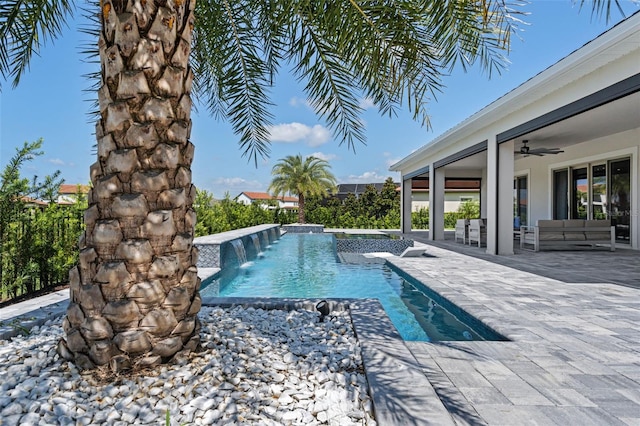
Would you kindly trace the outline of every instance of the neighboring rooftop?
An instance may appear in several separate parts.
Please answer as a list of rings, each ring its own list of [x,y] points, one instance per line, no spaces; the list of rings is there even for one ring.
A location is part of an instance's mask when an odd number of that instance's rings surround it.
[[[291,202],[298,203],[298,197],[286,196],[280,196],[276,197],[268,193],[264,192],[252,192],[246,191],[242,192],[233,198],[236,200],[244,195],[247,198],[253,201],[263,201],[276,200],[286,202]]]

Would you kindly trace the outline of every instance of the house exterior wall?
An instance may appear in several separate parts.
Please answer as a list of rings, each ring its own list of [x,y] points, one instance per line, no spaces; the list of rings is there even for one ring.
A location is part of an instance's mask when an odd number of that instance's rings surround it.
[[[264,194],[261,198],[250,198],[246,193],[241,193],[234,199],[238,202],[247,205],[254,203],[258,203],[265,209],[275,209],[276,207],[274,202],[277,202],[278,206],[277,207],[281,209],[287,209],[294,210],[298,208],[298,204],[297,200],[290,197],[280,198],[277,199],[273,198],[267,198],[268,194]]]
[[[462,203],[469,199],[479,202],[480,200],[480,193],[476,191],[472,192],[462,192],[464,191],[457,192],[447,191],[444,195],[445,198],[444,203],[444,209],[445,213],[452,212],[456,212]],[[422,208],[429,208],[429,193],[426,191],[412,193],[412,211],[417,211]]]
[[[244,194],[240,194],[236,199],[238,202],[246,205],[250,205],[252,202],[252,200]]]
[[[640,227],[639,212],[640,187],[638,178],[640,167],[640,126],[639,128],[592,140],[566,148],[564,153],[542,157],[528,157],[517,161],[515,167],[517,176],[528,175],[529,213],[529,225],[534,225],[539,219],[548,219],[553,217],[553,174],[555,170],[592,164],[601,164],[608,161],[627,157],[631,157],[631,240],[632,246],[637,247],[639,239],[638,228]]]
[[[559,109],[578,105],[591,95],[631,78],[636,78],[640,72],[640,15],[636,14],[532,78],[394,165],[391,169],[405,175],[427,167],[433,171],[436,163],[455,156],[483,141],[487,141],[486,164],[481,171],[482,216],[487,218],[487,251],[491,253],[506,252],[502,247],[508,245],[513,223],[512,207],[513,176],[528,175],[529,224],[534,224],[536,220],[552,217],[553,199],[553,170],[563,168],[627,157],[631,158],[631,245],[636,249],[640,240],[639,200],[640,148],[640,102],[635,102],[638,92],[627,99],[633,102],[638,112],[637,120],[627,117],[626,126],[632,121],[638,124],[630,130],[621,129],[604,137],[580,137],[587,140],[571,140],[562,154],[513,159],[514,143],[519,142],[518,135],[553,126],[556,122],[545,122],[536,126]],[[617,102],[608,90],[606,102]],[[564,109],[562,120],[571,120]],[[604,108],[598,117],[607,120]],[[534,127],[522,130],[524,124]],[[589,110],[581,109],[577,115]]]

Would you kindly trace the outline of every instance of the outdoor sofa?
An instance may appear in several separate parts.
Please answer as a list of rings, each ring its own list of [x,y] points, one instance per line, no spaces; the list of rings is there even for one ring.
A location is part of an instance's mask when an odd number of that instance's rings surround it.
[[[609,220],[591,220],[572,219],[568,220],[538,220],[536,226],[520,226],[520,248],[533,248],[534,251],[559,249],[564,250],[573,250],[583,248],[595,248],[599,245],[605,245],[615,252],[615,228]]]

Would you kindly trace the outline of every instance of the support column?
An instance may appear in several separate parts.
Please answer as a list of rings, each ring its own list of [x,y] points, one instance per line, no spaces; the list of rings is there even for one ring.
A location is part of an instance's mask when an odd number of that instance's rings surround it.
[[[403,179],[401,187],[401,233],[407,233],[411,232],[412,228],[412,220],[411,216],[412,210],[412,179],[411,178],[407,179]]]
[[[497,253],[500,255],[514,255],[513,245],[514,243],[513,232],[513,190],[514,168],[514,141],[508,141],[498,145],[498,248]]]
[[[498,144],[495,138],[488,143],[487,160],[487,253],[491,254],[508,255],[513,254],[513,185],[514,163],[514,145],[513,141]]]
[[[481,178],[480,197],[480,218],[487,218],[488,193],[489,191],[487,183],[487,167],[485,166],[482,170]]]
[[[429,206],[430,240],[444,240],[444,212],[445,190],[445,173],[443,168],[436,169],[432,166],[430,170],[429,191]]]
[[[633,249],[640,249],[640,189],[640,157],[637,150],[631,155],[630,166],[631,179],[630,192],[631,197],[630,226],[630,244]]]
[[[486,214],[487,236],[487,247],[486,252],[490,254],[497,254],[497,248],[498,244],[497,237],[497,231],[498,181],[498,148],[496,139],[495,138],[488,140],[487,149],[487,164],[486,168],[487,182]]]

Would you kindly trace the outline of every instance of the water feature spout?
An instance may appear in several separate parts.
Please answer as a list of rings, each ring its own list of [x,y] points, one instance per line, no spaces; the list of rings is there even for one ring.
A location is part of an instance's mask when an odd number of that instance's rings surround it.
[[[250,237],[253,243],[256,253],[256,257],[261,257],[265,255],[262,251],[260,243],[259,236],[256,234],[251,234]]]
[[[242,265],[247,263],[248,262],[245,248],[243,243],[241,239],[239,239],[231,241],[231,243],[238,259],[239,265]]]

